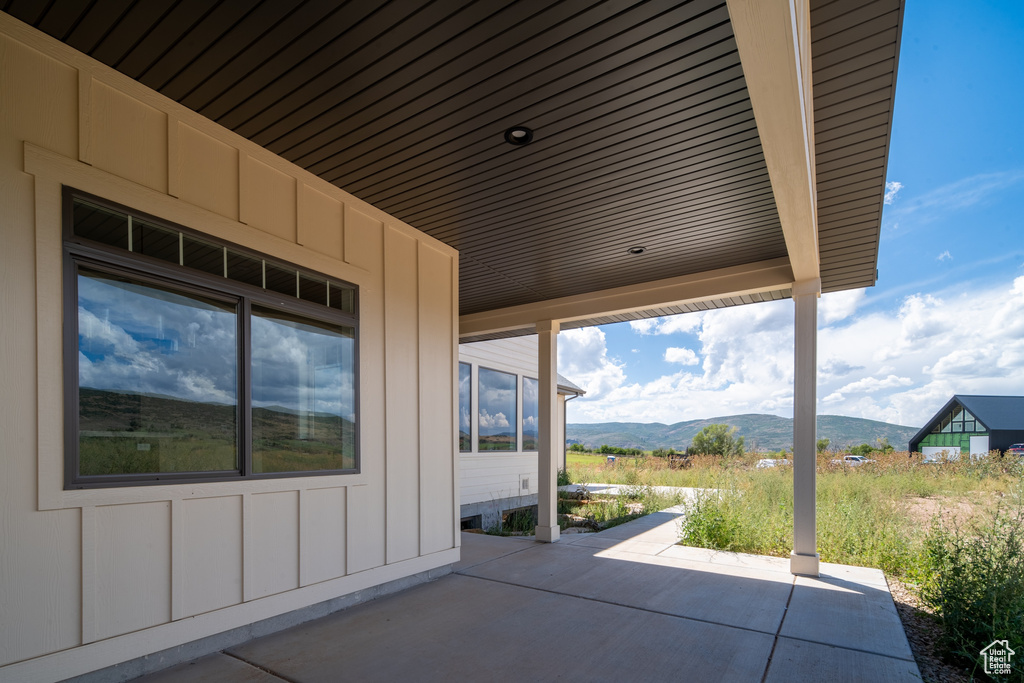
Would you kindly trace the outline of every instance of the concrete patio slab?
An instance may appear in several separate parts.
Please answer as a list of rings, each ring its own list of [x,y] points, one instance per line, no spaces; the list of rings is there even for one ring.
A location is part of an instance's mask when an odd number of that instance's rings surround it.
[[[455,571],[468,568],[507,555],[535,547],[535,541],[511,537],[500,537],[483,534],[476,534],[464,533],[461,537],[470,539],[469,543],[464,543],[461,547],[461,560],[452,566]]]
[[[887,587],[822,574],[819,578],[797,577],[785,622],[780,632],[782,636],[853,648],[872,653],[913,660],[903,627]]]
[[[782,619],[792,586],[793,576],[776,573],[762,577],[756,570],[727,566],[713,567],[707,563],[697,563],[626,552],[615,547],[597,552],[577,545],[544,547],[539,545],[536,549],[507,556],[499,562],[483,564],[464,570],[467,575],[663,613],[745,628],[774,633]]]
[[[772,636],[657,614],[635,615],[633,609],[464,576],[453,576],[377,604],[369,604],[232,649],[230,653],[281,675],[285,680],[307,683],[348,680],[357,681],[512,681],[679,680],[690,674],[702,680],[759,680],[772,645]]]
[[[858,680],[920,681],[918,673],[881,571],[823,563],[821,579],[793,577],[786,560],[669,545],[677,526],[678,512],[664,511],[603,532],[553,544],[463,533],[462,558],[449,576],[288,629],[144,679],[145,683],[215,680],[220,682],[415,681],[594,681],[617,680],[670,681],[835,681]]]
[[[216,653],[193,661],[174,666],[145,678],[148,683],[174,683],[187,680],[191,683],[281,683],[280,678],[232,656],[221,653]]]
[[[876,655],[838,647],[780,637],[777,644],[764,683],[862,683],[866,681],[922,681],[915,661]]]

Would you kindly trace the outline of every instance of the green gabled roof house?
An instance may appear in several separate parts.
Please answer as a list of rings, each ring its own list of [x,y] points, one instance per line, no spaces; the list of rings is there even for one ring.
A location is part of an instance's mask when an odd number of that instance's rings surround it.
[[[954,454],[986,455],[992,450],[1005,451],[1011,444],[1024,441],[1024,396],[988,396],[954,395],[924,426],[909,442],[909,451],[927,454],[937,454],[944,450]]]

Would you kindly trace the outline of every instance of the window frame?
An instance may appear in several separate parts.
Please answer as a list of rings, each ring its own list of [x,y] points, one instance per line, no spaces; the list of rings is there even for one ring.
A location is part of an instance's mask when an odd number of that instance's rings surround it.
[[[361,474],[361,450],[359,286],[235,244],[64,185],[62,191],[62,257],[64,440],[64,490],[71,490],[210,482],[240,481]],[[227,303],[236,302],[237,405],[236,448],[238,470],[100,475],[80,475],[79,430],[78,297],[78,271],[82,265],[93,270]],[[256,473],[252,471],[251,318],[253,304],[263,308],[332,325],[350,327],[353,331],[353,436],[355,467],[343,469]],[[73,208],[76,199],[140,219],[159,227],[175,231],[228,248],[237,253],[294,269],[298,274],[323,278],[326,285],[342,285],[353,291],[353,309],[351,313],[195,269],[74,235]]]

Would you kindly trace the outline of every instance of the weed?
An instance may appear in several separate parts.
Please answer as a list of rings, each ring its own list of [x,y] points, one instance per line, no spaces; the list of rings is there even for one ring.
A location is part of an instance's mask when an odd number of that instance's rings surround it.
[[[961,664],[975,667],[977,672],[982,666],[980,651],[996,639],[1009,639],[1012,646],[1024,645],[1020,638],[1024,633],[1024,503],[1019,498],[1011,507],[999,506],[989,514],[966,524],[954,520],[944,525],[936,518],[926,539],[926,563],[921,576],[921,596],[924,602],[934,608],[940,616],[943,629],[943,645],[950,657]],[[1016,666],[1016,677],[1011,680],[1024,681],[1024,670]]]

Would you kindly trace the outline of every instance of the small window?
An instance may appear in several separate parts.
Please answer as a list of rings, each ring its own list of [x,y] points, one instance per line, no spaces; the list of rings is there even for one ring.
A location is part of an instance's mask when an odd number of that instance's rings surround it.
[[[355,287],[244,250],[66,189],[65,276],[65,380],[66,488],[72,488],[359,471],[357,399],[357,328]]]
[[[478,451],[517,451],[517,375],[480,367],[478,373]]]
[[[468,452],[472,451],[471,432],[471,365],[459,362],[459,452]]]
[[[523,408],[522,429],[523,451],[538,451],[539,399],[539,380],[523,377]]]

